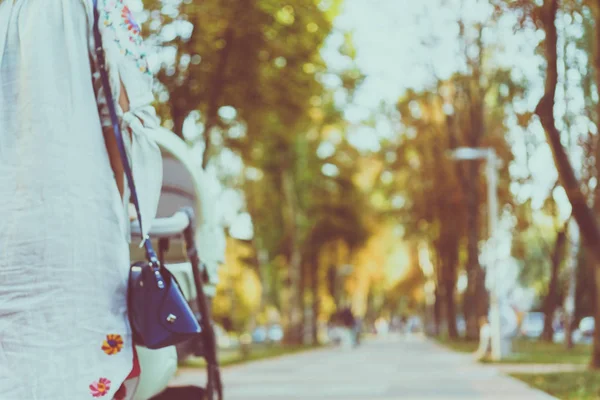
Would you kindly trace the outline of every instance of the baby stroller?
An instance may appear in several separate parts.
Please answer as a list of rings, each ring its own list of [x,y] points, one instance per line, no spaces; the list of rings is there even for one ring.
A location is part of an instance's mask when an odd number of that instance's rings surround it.
[[[180,400],[223,399],[223,393],[216,351],[216,342],[211,315],[211,298],[216,283],[214,269],[207,268],[203,254],[199,254],[197,244],[216,230],[207,228],[211,221],[207,214],[208,206],[212,203],[201,190],[202,182],[195,167],[191,162],[190,150],[182,140],[165,130],[155,138],[163,154],[163,185],[157,215],[151,229],[150,236],[156,246],[161,263],[175,276],[190,306],[198,317],[202,330],[198,338],[185,342],[174,347],[157,350],[137,348],[142,371],[136,400],[160,400],[175,399]],[[203,357],[207,364],[207,381],[205,387],[167,388],[169,382],[176,373],[178,363],[191,356]],[[139,242],[140,236],[138,223],[132,223],[132,243]],[[213,266],[222,260],[210,253],[206,261]],[[138,247],[131,246],[132,259],[137,259],[142,256]],[[201,232],[196,233],[196,222],[198,218]]]

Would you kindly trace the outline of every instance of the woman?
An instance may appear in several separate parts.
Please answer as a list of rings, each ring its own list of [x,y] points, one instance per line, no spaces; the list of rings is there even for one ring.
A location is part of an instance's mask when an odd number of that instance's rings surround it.
[[[139,374],[127,314],[126,294],[129,269],[128,190],[111,130],[94,56],[92,0],[0,0],[0,398],[10,400],[120,399],[131,398],[135,389],[135,377]],[[152,107],[151,78],[141,46],[140,30],[122,0],[99,0],[100,26],[113,92],[124,129],[129,132],[127,144],[145,220],[154,218],[161,184],[161,158],[157,146],[147,138],[147,130],[159,126]]]

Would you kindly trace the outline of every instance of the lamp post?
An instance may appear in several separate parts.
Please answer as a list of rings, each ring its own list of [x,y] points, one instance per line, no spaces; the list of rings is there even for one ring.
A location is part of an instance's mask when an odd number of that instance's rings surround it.
[[[455,160],[463,160],[467,161],[480,160],[486,160],[486,171],[488,199],[489,253],[488,268],[492,275],[492,284],[490,290],[490,308],[489,312],[490,316],[492,360],[497,361],[502,358],[502,353],[500,311],[498,295],[498,285],[497,268],[496,243],[498,224],[498,174],[499,160],[494,149],[488,148],[476,148],[460,147],[451,152],[451,157]]]

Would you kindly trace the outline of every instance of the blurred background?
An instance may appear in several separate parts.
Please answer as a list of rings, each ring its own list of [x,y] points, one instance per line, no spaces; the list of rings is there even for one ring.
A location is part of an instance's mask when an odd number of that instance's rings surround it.
[[[248,343],[302,346],[344,341],[338,327],[359,326],[364,335],[421,332],[455,344],[459,338],[477,343],[486,316],[497,336],[513,344],[498,350],[500,359],[531,341],[544,341],[568,352],[571,347],[583,354],[581,363],[600,367],[600,340],[594,341],[600,243],[598,181],[600,105],[600,4],[587,0],[204,0],[143,0],[127,1],[142,23],[152,70],[156,75],[157,106],[165,127],[184,139],[215,190],[218,207],[216,219],[226,232],[226,254],[213,303],[220,347],[236,350]]]

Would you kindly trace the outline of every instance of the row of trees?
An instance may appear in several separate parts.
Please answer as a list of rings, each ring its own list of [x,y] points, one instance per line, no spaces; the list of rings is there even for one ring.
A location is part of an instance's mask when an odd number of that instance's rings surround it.
[[[154,45],[160,65],[159,109],[164,119],[174,132],[193,145],[201,145],[204,168],[216,168],[225,184],[243,195],[246,210],[252,218],[253,234],[251,240],[240,247],[245,251],[235,252],[240,245],[229,245],[229,251],[234,253],[225,273],[230,286],[221,285],[215,312],[223,321],[237,315],[227,324],[240,330],[248,327],[258,310],[278,309],[282,316],[289,341],[300,341],[304,333],[305,316],[312,315],[312,339],[317,340],[317,322],[325,298],[331,300],[326,283],[327,265],[323,265],[323,253],[337,253],[339,245],[349,249],[359,247],[368,237],[368,206],[366,197],[352,180],[359,167],[355,162],[359,152],[348,144],[344,131],[347,127],[340,110],[352,99],[352,93],[363,77],[353,64],[354,52],[350,36],[339,31],[337,35],[343,39],[337,50],[347,65],[339,70],[327,69],[321,55],[325,40],[332,34],[332,23],[341,1],[269,0],[227,1],[208,0],[197,2],[154,0],[144,4],[150,11],[145,25],[152,34],[149,43]],[[249,271],[257,277],[262,291],[258,303],[249,298],[243,284],[235,284],[243,275]],[[235,171],[223,164],[224,159],[237,160],[242,167]],[[231,290],[237,291],[237,310],[230,300]]]
[[[247,241],[230,239],[228,269],[216,303],[216,315],[236,329],[246,329],[260,310],[277,310],[283,317],[289,340],[300,341],[307,321],[313,341],[317,339],[317,321],[326,319],[342,303],[352,304],[360,313],[374,318],[383,310],[393,314],[404,309],[417,310],[427,300],[423,284],[433,287],[436,330],[457,337],[456,315],[465,315],[468,338],[478,338],[478,318],[488,313],[485,268],[480,264],[481,242],[488,237],[482,162],[452,160],[449,153],[458,147],[493,147],[502,159],[499,189],[504,212],[515,220],[513,254],[521,264],[521,283],[536,289],[542,310],[548,315],[544,337],[551,338],[551,316],[563,303],[576,305],[569,323],[598,309],[596,305],[595,261],[600,254],[600,229],[597,224],[597,173],[600,57],[600,3],[590,0],[496,0],[484,3],[494,5],[480,21],[457,16],[459,47],[455,73],[437,76],[431,64],[432,82],[428,87],[408,90],[391,111],[383,107],[373,119],[387,119],[397,131],[374,152],[359,151],[348,141],[348,132],[355,128],[344,119],[344,112],[364,78],[356,66],[351,34],[338,31],[332,24],[342,4],[340,0],[275,0],[217,1],[145,0],[148,15],[145,23],[159,68],[158,108],[167,126],[200,151],[203,167],[216,169],[222,182],[242,195],[253,226],[253,236]],[[503,62],[505,37],[489,38],[509,21],[526,38],[544,37],[526,57],[543,60],[544,95],[535,109],[529,106],[532,98],[539,99],[539,89],[527,74],[516,73],[509,63]],[[536,182],[533,160],[549,148],[540,133],[545,132],[558,169],[557,180],[541,195],[526,193]],[[561,192],[567,196],[586,246],[578,246],[577,231],[562,212]],[[323,58],[323,48],[334,43],[343,62],[338,70],[327,66]],[[353,264],[349,279],[340,279],[340,266]],[[463,275],[467,283],[463,294],[458,296],[458,282]],[[406,265],[406,272],[396,273],[399,265]],[[227,166],[233,159],[240,168]]]
[[[482,219],[482,179],[477,162],[458,163],[447,157],[448,151],[460,146],[495,148],[505,163],[501,172],[500,197],[515,221],[513,254],[521,264],[521,283],[536,288],[540,299],[539,308],[546,313],[545,339],[552,340],[552,322],[556,309],[565,304],[567,328],[583,316],[599,313],[597,290],[600,241],[598,183],[600,92],[600,2],[581,0],[516,0],[512,1],[494,0],[492,12],[483,24],[458,22],[464,53],[464,69],[448,78],[439,79],[427,89],[408,93],[397,103],[401,118],[401,135],[387,146],[397,154],[389,168],[397,177],[389,189],[390,199],[396,194],[405,198],[405,206],[393,212],[402,218],[409,231],[433,250],[435,273],[435,313],[438,327],[445,320],[448,334],[455,338],[456,285],[459,266],[464,265],[469,284],[462,300],[464,314],[469,322],[468,336],[475,337],[474,320],[486,310],[483,273],[478,263],[479,243],[485,236],[485,223]],[[533,52],[520,54],[535,62],[542,58],[540,74],[543,91],[540,97],[536,82],[501,66],[496,55],[503,53],[491,40],[483,41],[484,31],[506,21],[513,21],[515,31],[524,37],[537,38]],[[557,180],[541,198],[537,193],[522,194],[536,179],[531,168],[548,147],[551,151],[557,171]],[[596,330],[592,366],[600,367],[600,331]],[[563,196],[570,203],[575,224],[565,217]],[[517,153],[525,168],[511,170],[507,168]],[[528,106],[532,97],[538,98],[535,107]],[[546,140],[540,140],[538,133],[545,133]],[[579,246],[579,231],[584,245]]]
[[[451,158],[451,151],[459,147],[493,147],[503,161],[500,177],[500,197],[503,204],[513,204],[509,186],[510,180],[508,166],[512,158],[511,147],[506,132],[512,103],[522,97],[524,89],[511,75],[509,70],[497,66],[490,55],[496,50],[493,45],[485,44],[483,38],[485,28],[482,22],[467,22],[460,18],[456,22],[459,27],[460,52],[456,56],[464,67],[446,79],[433,75],[432,84],[425,89],[408,91],[398,102],[399,132],[393,139],[384,144],[385,151],[393,155],[385,166],[385,170],[394,175],[394,179],[381,187],[390,201],[388,213],[405,225],[407,239],[426,244],[430,248],[434,270],[435,294],[434,316],[436,332],[446,331],[452,339],[458,336],[456,322],[458,313],[465,316],[467,338],[476,339],[479,334],[478,319],[487,314],[488,305],[484,270],[480,264],[480,246],[482,239],[488,236],[484,205],[486,201],[481,161],[458,161]],[[457,281],[463,271],[468,281],[462,300],[462,311],[458,308]],[[393,206],[396,198],[404,199],[399,205]]]
[[[572,206],[572,214],[580,229],[586,251],[586,261],[591,264],[596,277],[600,276],[597,267],[600,256],[600,229],[597,218],[598,197],[593,189],[597,188],[598,168],[597,157],[598,145],[597,134],[600,123],[598,96],[600,88],[600,43],[597,39],[600,33],[600,1],[570,1],[560,4],[558,0],[547,0],[541,5],[528,1],[522,1],[517,4],[507,4],[522,14],[521,24],[531,24],[544,32],[545,38],[539,45],[546,63],[544,93],[535,110],[535,114],[543,127],[554,158],[560,181]],[[563,144],[565,136],[572,137],[577,134],[570,129],[569,117],[566,113],[567,124],[558,122],[555,110],[556,105],[559,100],[557,93],[560,68],[565,68],[567,73],[577,70],[581,75],[580,87],[585,101],[585,117],[590,126],[581,142],[588,151],[583,156],[586,161],[583,168],[576,170],[568,151]],[[565,49],[572,45],[573,51],[580,50],[587,57],[583,68],[573,62],[573,55],[566,51],[559,57],[561,45],[558,38],[561,37]],[[593,367],[600,367],[600,331],[596,330],[594,340],[594,349],[591,363]],[[569,19],[574,17],[583,29],[573,37],[566,28],[561,36],[558,26],[569,25]],[[594,310],[598,318],[600,310],[594,286]],[[556,246],[558,254],[561,241],[559,235]],[[560,24],[561,18],[565,23]],[[600,281],[596,278],[596,285]]]

